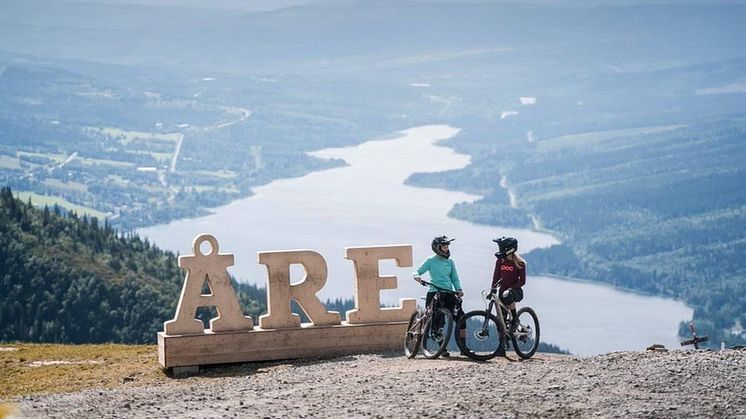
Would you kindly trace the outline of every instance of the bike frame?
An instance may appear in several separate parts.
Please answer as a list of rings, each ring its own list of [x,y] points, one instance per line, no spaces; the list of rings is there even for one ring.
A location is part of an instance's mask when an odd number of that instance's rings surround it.
[[[499,298],[497,294],[493,294],[492,298],[487,298],[486,295],[487,291],[483,289],[482,294],[483,298],[488,301],[486,310],[488,313],[492,313],[494,308],[495,316],[502,325],[506,335],[508,338],[510,334],[508,326],[505,322],[505,317],[503,313],[511,315],[511,320],[514,321],[516,320],[512,318],[512,314],[510,310]],[[518,333],[524,333],[523,331]]]
[[[440,299],[440,293],[451,293],[455,294],[456,292],[439,287],[427,281],[423,280],[420,282],[424,285],[428,285],[438,289],[436,294],[431,301],[430,304],[426,305],[423,314],[415,323],[409,331],[416,331],[417,335],[424,335],[424,325],[428,323],[428,322],[432,316],[435,306]]]
[[[508,334],[508,330],[504,317],[503,313],[510,313],[509,309],[499,298],[496,294],[493,294],[492,298],[486,298],[486,291],[482,291],[482,295],[484,299],[488,301],[486,310],[488,313],[492,313],[494,307],[495,316],[501,324],[506,332],[506,336]]]

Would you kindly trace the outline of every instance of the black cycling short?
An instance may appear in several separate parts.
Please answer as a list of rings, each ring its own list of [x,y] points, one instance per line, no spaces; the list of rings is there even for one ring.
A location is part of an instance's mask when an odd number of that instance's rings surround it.
[[[442,292],[440,299],[440,306],[449,309],[453,313],[455,309],[455,313],[454,318],[456,320],[460,318],[464,313],[462,308],[459,299],[456,295],[452,293]],[[428,306],[437,292],[428,292],[426,298],[426,306]]]
[[[523,298],[524,294],[521,288],[511,288],[500,293],[499,298],[506,306],[510,306],[512,304],[516,302],[520,302]]]

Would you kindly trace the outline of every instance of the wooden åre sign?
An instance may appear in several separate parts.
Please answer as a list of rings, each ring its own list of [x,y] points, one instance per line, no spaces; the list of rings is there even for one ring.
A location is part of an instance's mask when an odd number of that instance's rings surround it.
[[[259,327],[255,327],[251,317],[244,316],[226,270],[234,261],[233,254],[220,254],[217,240],[212,235],[202,234],[195,238],[193,245],[194,255],[179,257],[179,266],[187,271],[174,319],[164,323],[164,331],[158,333],[159,362],[164,368],[185,367],[213,364],[342,355],[401,348],[409,317],[416,309],[416,299],[401,299],[399,308],[381,308],[380,303],[380,290],[397,288],[397,276],[379,276],[378,260],[393,259],[399,267],[412,267],[412,247],[408,245],[361,247],[349,247],[345,249],[345,258],[353,261],[355,269],[355,309],[346,312],[347,321],[342,323],[339,312],[328,311],[315,294],[324,287],[327,279],[327,265],[322,255],[310,250],[258,252],[258,262],[266,266],[268,272],[267,299],[268,313],[259,317]],[[219,316],[210,320],[210,329],[205,329],[202,322],[195,318],[196,310],[203,306],[215,306]],[[290,264],[301,264],[306,274],[302,283],[290,284]],[[311,321],[307,324],[301,324],[299,315],[291,313],[290,299],[295,299]],[[203,254],[200,248],[205,241],[211,245],[210,254]],[[202,289],[206,279],[211,293],[202,295]]]

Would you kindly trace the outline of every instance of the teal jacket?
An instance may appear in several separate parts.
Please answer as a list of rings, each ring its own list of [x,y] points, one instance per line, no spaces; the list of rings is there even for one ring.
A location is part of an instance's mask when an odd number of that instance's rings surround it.
[[[429,271],[431,283],[445,289],[458,291],[462,289],[456,267],[454,261],[437,255],[434,255],[424,261],[416,271],[416,275],[420,276]],[[434,292],[438,290],[430,285],[428,292]]]

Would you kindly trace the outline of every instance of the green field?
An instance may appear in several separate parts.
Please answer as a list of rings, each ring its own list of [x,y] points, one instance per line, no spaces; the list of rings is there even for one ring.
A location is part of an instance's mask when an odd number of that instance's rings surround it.
[[[62,198],[42,195],[32,192],[16,192],[13,194],[23,201],[27,201],[30,199],[33,204],[37,206],[41,206],[46,205],[50,207],[56,204],[61,207],[71,211],[74,211],[80,215],[84,214],[102,219],[106,218],[106,214],[100,211],[90,208],[74,204]]]
[[[81,158],[77,158],[82,164],[89,165],[99,165],[116,167],[125,168],[135,167],[136,164],[129,162],[120,161],[107,159]]]
[[[549,152],[568,147],[583,147],[597,144],[613,138],[628,137],[636,135],[643,135],[669,131],[684,127],[686,125],[668,125],[664,126],[659,126],[645,127],[591,132],[560,136],[539,141],[536,151],[543,152]]]
[[[4,169],[17,170],[21,168],[19,159],[10,156],[0,155],[0,169]]]
[[[71,191],[84,193],[88,191],[88,187],[84,184],[77,182],[69,181],[71,182],[64,182],[53,178],[43,180],[43,184],[47,186],[52,188]]]
[[[215,177],[223,179],[231,179],[236,178],[238,174],[234,171],[228,170],[221,170],[211,171],[197,170],[192,173],[196,174],[194,175]]]
[[[125,382],[124,378],[136,375],[141,383],[160,383],[169,380],[157,363],[157,348],[153,345],[117,345],[111,344],[89,345],[25,344],[0,344],[0,400],[9,400],[16,397],[42,393],[72,392],[90,388],[118,388]]]
[[[16,153],[19,158],[23,156],[48,158],[56,163],[60,164],[64,162],[69,156],[64,154],[50,153],[46,153],[26,152],[20,151]]]
[[[103,128],[89,128],[92,130],[115,138],[120,137],[123,145],[126,145],[134,140],[139,139],[173,142],[174,143],[178,142],[180,134],[178,133],[157,133],[153,132],[131,131],[110,127]]]

